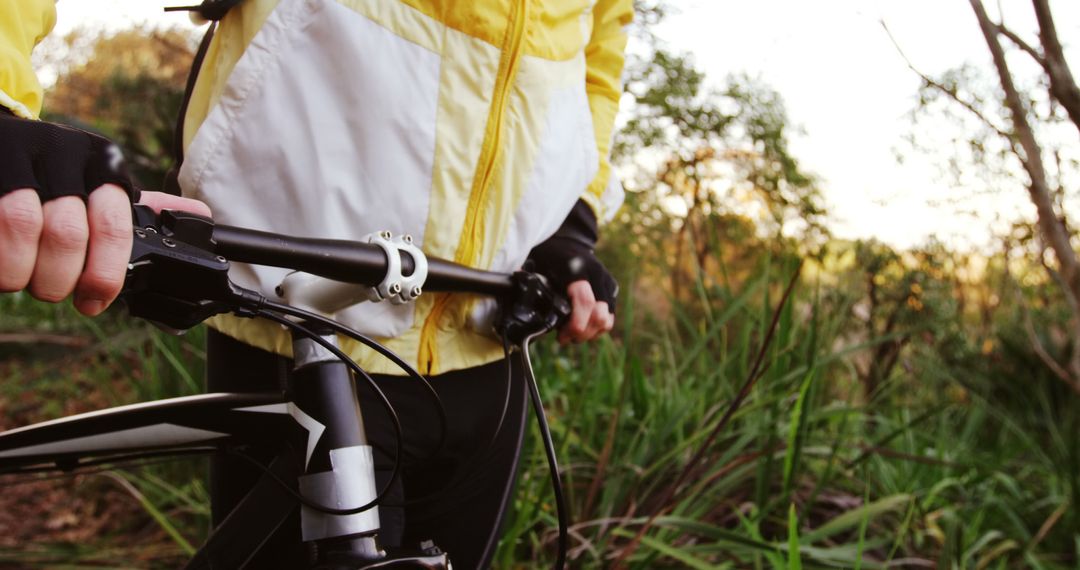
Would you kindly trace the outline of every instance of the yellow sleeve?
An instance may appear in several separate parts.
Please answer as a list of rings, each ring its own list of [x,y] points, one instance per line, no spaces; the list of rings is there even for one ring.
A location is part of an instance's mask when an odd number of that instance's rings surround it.
[[[593,24],[591,37],[585,51],[586,63],[586,87],[600,159],[598,172],[582,197],[592,208],[598,220],[606,219],[608,212],[604,212],[604,194],[608,187],[610,175],[610,152],[612,133],[622,91],[621,77],[625,59],[624,51],[627,43],[626,27],[632,22],[633,16],[632,0],[598,0],[593,9]]]
[[[55,0],[0,0],[0,105],[25,118],[38,118],[42,103],[42,88],[32,68],[30,56],[35,45],[50,32],[55,24]]]

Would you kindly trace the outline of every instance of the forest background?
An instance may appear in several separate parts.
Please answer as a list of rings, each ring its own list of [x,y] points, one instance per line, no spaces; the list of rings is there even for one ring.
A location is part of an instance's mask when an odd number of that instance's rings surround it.
[[[913,67],[923,86],[913,95],[907,152],[933,156],[959,199],[1013,192],[1029,207],[992,229],[988,247],[960,250],[936,239],[903,250],[872,240],[843,240],[832,237],[823,180],[805,169],[791,147],[792,130],[781,95],[762,78],[738,75],[709,82],[692,55],[672,50],[651,33],[672,7],[640,0],[626,79],[625,111],[615,143],[615,161],[628,190],[627,204],[605,230],[602,255],[623,284],[618,331],[598,346],[562,348],[548,342],[534,349],[572,506],[571,565],[586,568],[1076,568],[1080,562],[1080,259],[1075,224],[1080,142],[1080,95],[1047,0],[1031,0],[1034,29],[1011,29],[978,0],[969,2],[986,49],[985,60],[930,76]],[[199,545],[209,527],[204,462],[188,461],[54,479],[5,480],[0,512],[0,564],[13,567],[174,567]],[[106,406],[201,391],[202,330],[174,338],[126,317],[119,308],[93,321],[17,293],[0,297],[0,418],[4,428]],[[47,96],[46,118],[100,131],[124,145],[141,185],[157,188],[172,162],[175,118],[198,37],[185,30],[141,28],[106,32],[79,30],[36,55],[58,75]],[[553,556],[555,520],[545,464],[536,441],[530,441],[511,521],[499,552],[498,567],[545,567]]]

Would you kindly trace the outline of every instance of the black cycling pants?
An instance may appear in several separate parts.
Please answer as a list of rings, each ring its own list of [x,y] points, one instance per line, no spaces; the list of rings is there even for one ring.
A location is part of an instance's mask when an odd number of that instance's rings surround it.
[[[512,358],[510,405],[495,444],[489,445],[503,408],[507,378],[507,360],[429,378],[446,409],[448,434],[440,453],[429,458],[439,438],[440,424],[432,398],[422,386],[407,377],[372,375],[392,403],[402,424],[405,454],[402,473],[388,501],[405,507],[380,506],[380,542],[387,546],[413,545],[428,538],[449,554],[455,569],[487,568],[496,548],[504,515],[511,500],[527,412],[526,396],[519,359]],[[207,345],[207,385],[211,392],[276,391],[291,367],[290,360],[243,344],[215,331],[209,331]],[[214,525],[219,524],[262,474],[241,459],[223,456],[212,459],[210,487]],[[377,483],[380,490],[390,475],[396,442],[390,418],[366,382],[359,381],[358,390],[367,433],[375,450]],[[301,566],[309,555],[298,546],[300,509],[266,544],[251,566],[258,568],[283,568]],[[261,456],[268,462],[273,452],[269,449]]]

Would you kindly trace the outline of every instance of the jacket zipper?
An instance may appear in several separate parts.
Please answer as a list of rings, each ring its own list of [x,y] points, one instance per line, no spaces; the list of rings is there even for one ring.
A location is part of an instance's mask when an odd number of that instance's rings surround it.
[[[497,78],[480,158],[475,172],[461,237],[454,258],[454,262],[473,267],[477,262],[485,234],[483,211],[495,164],[500,153],[501,130],[508,98],[518,66],[525,27],[528,0],[518,0],[511,6],[510,21],[503,42]],[[435,340],[439,322],[453,298],[453,294],[439,294],[422,327],[418,356],[418,369],[425,374],[430,374],[438,368],[438,354]]]

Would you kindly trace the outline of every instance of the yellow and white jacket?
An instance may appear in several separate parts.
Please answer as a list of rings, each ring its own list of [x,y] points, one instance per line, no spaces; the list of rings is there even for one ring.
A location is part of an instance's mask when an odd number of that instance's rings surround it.
[[[612,215],[622,199],[621,187],[609,174],[608,152],[619,98],[627,26],[632,18],[631,0],[245,0],[222,20],[204,61],[184,122],[186,155],[179,179],[185,194],[207,202],[221,223],[314,237],[354,239],[379,230],[411,234],[427,254],[494,271],[512,271],[521,265],[530,249],[555,231],[579,197],[589,203],[602,221]],[[387,345],[427,374],[483,364],[501,357],[502,347],[475,325],[488,321],[492,303],[465,295],[435,295],[405,306],[362,304],[335,315],[340,321],[387,340]],[[24,116],[37,116],[42,94],[29,66],[29,49],[52,27],[53,0],[0,0],[0,103]],[[225,333],[262,348],[289,354],[288,336],[274,325],[227,317],[211,323]],[[232,279],[270,295],[286,272],[271,268],[235,266]],[[342,347],[372,372],[396,372],[357,345],[345,340]]]

